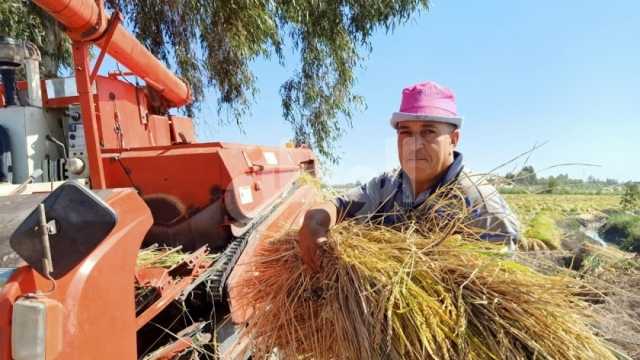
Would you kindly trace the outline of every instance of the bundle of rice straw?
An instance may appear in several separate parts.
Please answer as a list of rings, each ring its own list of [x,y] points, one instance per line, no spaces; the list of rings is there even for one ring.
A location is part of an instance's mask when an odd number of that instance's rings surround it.
[[[245,274],[241,287],[246,305],[253,307],[254,315],[244,329],[244,334],[253,344],[256,358],[265,358],[274,353],[284,359],[548,359],[615,359],[607,345],[594,335],[588,323],[590,314],[587,305],[573,295],[578,286],[575,279],[543,275],[511,260],[500,245],[477,241],[464,229],[465,217],[446,212],[447,202],[438,202],[392,229],[373,222],[345,221],[332,230],[325,248],[320,272],[314,273],[304,266],[299,254],[294,231],[257,249],[253,272]]]
[[[640,264],[634,255],[621,250],[614,246],[602,246],[585,243],[578,249],[578,255],[581,260],[581,272],[584,274],[594,276],[608,280],[615,281],[617,277],[624,273],[629,273],[636,276],[640,271]]]

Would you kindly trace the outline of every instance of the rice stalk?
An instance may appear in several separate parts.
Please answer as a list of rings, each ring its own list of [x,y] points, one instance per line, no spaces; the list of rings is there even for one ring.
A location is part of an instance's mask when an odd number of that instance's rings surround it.
[[[345,221],[333,229],[323,251],[321,270],[317,273],[310,272],[300,259],[295,230],[274,241],[258,246],[252,271],[245,274],[239,287],[244,304],[253,308],[255,316],[247,323],[242,335],[252,340],[256,358],[266,358],[275,351],[282,359],[594,359],[615,359],[607,343],[596,336],[589,324],[591,314],[586,303],[576,295],[580,287],[579,280],[564,276],[544,275],[514,261],[502,245],[477,241],[477,231],[470,227],[464,210],[456,207],[461,201],[448,193],[427,204],[394,227],[386,227],[375,221]]]
[[[165,247],[152,246],[140,250],[138,253],[136,264],[138,268],[159,267],[169,269],[183,262],[188,256],[192,255],[192,253],[182,251],[182,246],[174,247]],[[207,254],[206,257],[213,262],[218,256],[218,254]]]

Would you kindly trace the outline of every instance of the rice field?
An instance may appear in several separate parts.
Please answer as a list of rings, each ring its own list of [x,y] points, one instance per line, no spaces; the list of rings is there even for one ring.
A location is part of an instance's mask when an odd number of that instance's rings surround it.
[[[561,248],[561,243],[566,234],[564,229],[559,224],[567,224],[569,220],[578,216],[589,216],[604,217],[603,211],[619,208],[620,196],[614,195],[562,195],[540,194],[507,194],[503,196],[521,221],[523,238],[519,247],[524,250],[557,250]]]
[[[596,213],[607,209],[618,208],[620,201],[620,196],[616,195],[558,195],[536,194],[505,194],[504,197],[511,207],[513,211],[517,214],[522,224],[525,226],[540,212],[548,212],[560,217],[565,217]]]
[[[535,194],[509,194],[504,196],[514,212],[519,216],[525,237],[520,249],[529,250],[559,250],[547,252],[526,251],[518,253],[521,261],[544,272],[560,272],[569,277],[579,278],[589,288],[593,295],[591,311],[595,318],[593,326],[602,338],[614,344],[621,349],[632,359],[640,359],[640,311],[637,310],[640,305],[639,281],[640,277],[640,263],[637,256],[620,250],[612,244],[603,247],[587,243],[577,243],[575,248],[568,251],[559,244],[565,245],[568,238],[575,234],[570,224],[578,217],[585,219],[605,219],[610,210],[620,210],[620,196],[612,195],[557,195]],[[571,267],[574,271],[557,266],[562,258],[570,261],[563,265]],[[537,243],[542,243],[542,247],[530,246]]]
[[[465,210],[454,206],[461,204],[444,195],[431,203],[426,203],[404,222],[389,228],[374,223],[346,221],[332,229],[329,239],[322,251],[324,255],[319,272],[310,271],[303,264],[298,251],[295,231],[257,248],[253,271],[246,273],[241,281],[242,297],[259,315],[247,324],[243,332],[244,338],[251,339],[256,358],[270,358],[275,348],[280,359],[388,358],[393,359],[558,359],[617,358],[619,346],[612,346],[596,328],[590,303],[591,287],[575,275],[566,276],[563,270],[554,265],[555,273],[545,274],[518,262],[503,246],[480,241],[466,226]],[[512,205],[520,213],[532,213],[525,226],[537,225],[534,218],[540,214],[572,214],[581,211],[600,211],[616,203],[615,199],[593,206],[593,198],[574,206],[565,204],[566,197],[548,197],[544,203],[531,195],[514,197]],[[588,297],[581,297],[586,288]]]

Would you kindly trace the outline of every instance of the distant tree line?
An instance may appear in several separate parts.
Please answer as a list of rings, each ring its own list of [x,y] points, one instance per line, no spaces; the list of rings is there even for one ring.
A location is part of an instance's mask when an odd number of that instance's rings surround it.
[[[590,176],[586,180],[570,178],[568,174],[561,174],[554,176],[542,177],[538,177],[533,166],[524,166],[521,170],[515,173],[510,172],[505,175],[505,179],[512,184],[523,185],[570,185],[591,184],[607,186],[611,186],[620,185],[620,183],[617,179],[609,178],[603,180]]]
[[[599,179],[593,176],[589,176],[586,180],[580,179],[570,178],[568,174],[551,175],[546,177],[540,177],[536,172],[533,166],[523,166],[518,172],[509,172],[502,178],[498,177],[493,180],[498,187],[500,187],[502,192],[512,193],[525,192],[552,193],[587,193],[591,194],[610,193],[624,193],[626,184],[621,182],[613,178]],[[636,183],[631,182],[627,184],[638,186]]]

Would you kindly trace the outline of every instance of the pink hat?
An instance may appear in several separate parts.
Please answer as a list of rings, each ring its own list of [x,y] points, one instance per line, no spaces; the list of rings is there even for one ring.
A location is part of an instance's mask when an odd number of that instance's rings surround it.
[[[391,126],[396,128],[398,122],[410,120],[443,122],[455,125],[459,129],[462,124],[462,118],[458,116],[456,106],[454,93],[450,90],[432,81],[423,82],[403,89],[401,104],[398,112],[394,112],[391,118]]]

